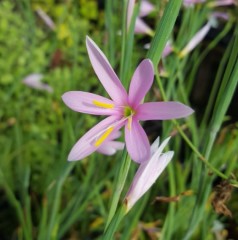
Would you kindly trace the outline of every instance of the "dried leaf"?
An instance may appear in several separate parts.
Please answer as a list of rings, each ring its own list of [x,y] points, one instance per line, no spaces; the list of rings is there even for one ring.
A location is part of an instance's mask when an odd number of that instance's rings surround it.
[[[225,215],[226,216],[232,217],[232,215],[231,211],[227,208],[226,203],[230,200],[233,188],[228,181],[222,181],[220,184],[215,187],[214,192],[215,194],[213,199],[212,202],[213,207],[216,213]]]

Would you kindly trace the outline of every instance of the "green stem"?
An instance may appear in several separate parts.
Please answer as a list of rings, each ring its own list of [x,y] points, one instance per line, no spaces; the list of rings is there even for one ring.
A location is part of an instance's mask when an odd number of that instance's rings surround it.
[[[25,220],[24,213],[22,208],[19,202],[16,198],[12,190],[6,181],[4,175],[2,171],[0,169],[0,177],[2,180],[2,184],[5,190],[6,194],[7,198],[8,196],[9,201],[14,208],[15,208],[17,216],[21,225],[23,229],[24,239],[27,240],[31,240],[32,238],[28,228],[27,223]]]
[[[167,42],[172,31],[180,9],[182,2],[182,0],[170,0],[166,6],[165,10],[160,22],[156,30],[155,35],[152,41],[151,46],[148,52],[147,57],[151,59],[156,69],[157,67],[159,62],[164,48]]]
[[[164,239],[164,236],[166,236],[166,239],[171,239],[171,237],[173,230],[174,223],[175,205],[176,207],[175,203],[171,202],[169,205],[168,215],[167,216],[165,222],[165,226],[167,227],[163,227],[161,235],[161,239]],[[169,179],[170,195],[170,196],[174,196],[176,195],[176,191],[175,176],[174,169],[172,165],[170,163],[168,166]]]
[[[107,29],[108,37],[108,55],[109,61],[113,67],[114,65],[115,67],[115,33],[114,28],[115,30],[113,15],[113,1],[109,0],[107,0],[106,3],[106,11],[105,20]]]
[[[123,18],[123,24],[122,33],[123,31],[122,40],[122,56],[121,60],[120,77],[123,84],[126,89],[128,88],[130,82],[128,77],[130,72],[131,65],[131,61],[133,49],[134,37],[134,31],[136,19],[137,15],[138,17],[139,9],[139,4],[135,4],[133,11],[133,14],[130,22],[129,29],[127,29],[127,0],[123,9],[125,14]]]
[[[38,240],[43,240],[47,239],[45,237],[45,231],[47,223],[47,219],[48,215],[47,213],[48,201],[45,195],[42,200],[42,210],[41,219],[39,227],[39,233],[37,239]]]
[[[123,13],[122,18],[122,43],[121,47],[122,47],[121,51],[121,55],[120,70],[120,78],[123,84],[125,81],[124,77],[123,79],[124,72],[123,74],[124,70],[124,62],[126,51],[126,40],[127,30],[126,23],[127,17],[126,19],[127,5],[127,1],[125,0],[121,2],[123,3],[122,8],[123,8],[122,15]]]
[[[102,238],[102,240],[110,240],[114,239],[113,236],[119,225],[121,221],[126,214],[126,206],[123,204],[114,216],[111,222],[110,223],[110,224],[104,233],[104,234]]]
[[[113,197],[110,209],[109,214],[106,225],[105,230],[108,227],[116,211],[120,197],[122,191],[125,184],[125,181],[127,177],[131,161],[130,157],[128,155],[127,151],[124,149],[121,166],[117,176],[115,180],[115,188]]]
[[[63,184],[66,178],[72,169],[75,165],[76,164],[71,163],[67,163],[68,165],[66,168],[64,165],[63,172],[62,174],[61,174],[59,179],[56,184],[56,191],[54,197],[53,205],[51,213],[50,222],[49,220],[48,237],[45,239],[50,239],[52,240],[57,238],[58,230],[58,224],[59,226],[58,219],[58,211],[60,206],[61,198],[62,197],[60,197]]]

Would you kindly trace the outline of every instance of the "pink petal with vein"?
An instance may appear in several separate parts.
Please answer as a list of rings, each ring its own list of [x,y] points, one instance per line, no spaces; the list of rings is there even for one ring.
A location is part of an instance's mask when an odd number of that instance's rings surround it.
[[[128,125],[125,125],[125,136],[126,146],[131,159],[138,163],[141,163],[149,159],[150,153],[150,147],[148,139],[146,134],[144,130],[141,126],[138,121],[133,119],[131,124],[131,128],[129,130]]]
[[[115,124],[119,121],[118,117],[112,116],[110,116],[100,122],[87,132],[84,136],[80,138],[76,144],[73,147],[68,157],[68,161],[73,161],[80,160],[86,157],[98,149],[100,146],[97,147],[93,144],[97,138],[97,136],[100,136],[108,127],[116,125],[116,126],[113,131],[117,131],[124,123],[119,124]]]
[[[153,66],[152,62],[148,59],[144,59],[139,65],[135,71],[130,84],[129,93],[129,103],[135,108],[139,105],[144,98],[149,89],[150,89],[153,82],[154,74]]]
[[[101,103],[109,104],[114,106],[114,102],[104,97],[95,94],[79,91],[70,91],[65,93],[61,96],[65,104],[70,108],[75,111],[85,113],[97,115],[110,115],[114,113],[115,113],[115,109],[105,108],[97,106],[93,103],[95,100]]]
[[[111,66],[107,59],[103,53],[94,42],[93,40],[88,37],[87,36],[86,43],[86,44],[90,60],[95,72],[105,89],[109,95],[115,102],[120,104],[124,104],[127,98],[127,94],[125,90],[117,76]]]
[[[150,168],[150,166],[156,163],[156,159],[162,154],[162,152],[168,143],[170,139],[170,137],[169,137],[162,142],[160,146],[159,143],[159,136],[153,143],[150,148],[151,152],[150,158],[141,164],[137,171],[135,176],[133,180],[133,182],[137,182],[145,170],[146,169]]]
[[[191,108],[181,103],[177,102],[148,102],[150,103],[145,103],[140,105],[137,110],[137,116],[136,114],[137,119],[142,120],[165,120],[181,118],[186,117],[190,115],[194,112]]]

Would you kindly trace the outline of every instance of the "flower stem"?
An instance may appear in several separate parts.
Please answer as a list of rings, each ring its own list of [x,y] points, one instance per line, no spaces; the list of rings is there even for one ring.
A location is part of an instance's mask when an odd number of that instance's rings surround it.
[[[115,180],[114,194],[112,200],[110,209],[109,214],[106,225],[105,229],[106,231],[112,219],[115,214],[117,208],[121,193],[124,187],[126,178],[127,177],[131,161],[130,157],[129,157],[127,152],[126,149],[124,149],[122,158],[122,162],[121,167]]]
[[[112,219],[102,238],[102,240],[109,240],[113,239],[113,236],[118,227],[119,224],[123,218],[126,214],[126,206],[123,204],[118,210]]]
[[[160,22],[156,30],[155,35],[152,41],[151,46],[148,52],[147,57],[151,59],[155,67],[157,68],[159,62],[164,48],[172,31],[180,9],[182,2],[182,0],[170,0],[167,4],[164,13]]]

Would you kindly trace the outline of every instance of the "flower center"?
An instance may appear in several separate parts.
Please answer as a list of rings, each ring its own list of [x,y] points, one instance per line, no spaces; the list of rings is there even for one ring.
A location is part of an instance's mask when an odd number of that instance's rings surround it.
[[[125,118],[130,117],[131,117],[135,114],[135,110],[133,109],[129,106],[125,106],[124,109],[124,117],[127,117]]]
[[[127,126],[129,130],[131,130],[132,122],[132,118],[134,114],[135,116],[136,111],[132,108],[129,106],[125,106],[124,109],[124,117],[128,119],[128,123]]]

